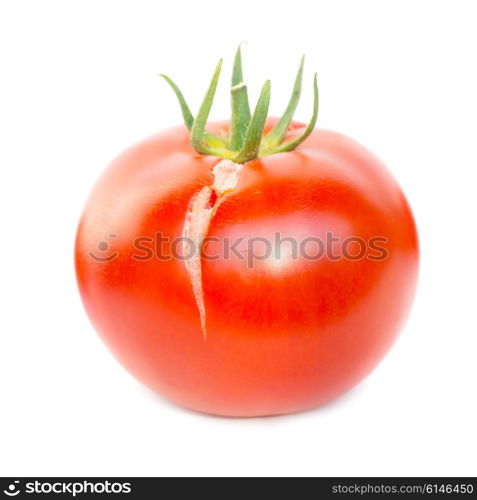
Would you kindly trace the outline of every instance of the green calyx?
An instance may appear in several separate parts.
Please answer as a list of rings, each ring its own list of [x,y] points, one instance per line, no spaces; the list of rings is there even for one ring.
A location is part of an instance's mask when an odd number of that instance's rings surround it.
[[[318,112],[318,96],[317,77],[315,73],[313,85],[314,97],[312,117],[305,131],[297,138],[288,142],[284,142],[301,94],[304,56],[301,60],[290,100],[284,113],[277,123],[268,133],[263,134],[269,107],[271,84],[267,80],[263,86],[253,114],[250,110],[247,89],[243,79],[240,45],[236,53],[234,61],[231,85],[231,103],[232,113],[229,137],[222,137],[209,133],[206,129],[207,120],[211,109],[219,78],[222,64],[222,59],[217,65],[203,101],[195,118],[192,114],[181,91],[173,81],[165,75],[161,75],[171,87],[179,102],[185,124],[191,133],[191,143],[195,150],[201,154],[217,156],[231,160],[237,163],[245,163],[259,157],[293,150],[305,140],[313,130],[316,123]]]

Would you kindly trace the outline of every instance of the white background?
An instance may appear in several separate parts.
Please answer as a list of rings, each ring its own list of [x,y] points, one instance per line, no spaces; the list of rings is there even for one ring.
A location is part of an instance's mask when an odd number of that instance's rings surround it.
[[[476,310],[477,86],[475,2],[469,1],[237,1],[2,1],[0,5],[0,210],[1,216],[0,475],[476,475]],[[73,267],[73,244],[76,225],[89,190],[105,165],[118,153],[133,142],[180,121],[180,112],[170,90],[157,74],[163,71],[176,79],[196,111],[218,57],[225,56],[224,71],[212,118],[227,118],[229,70],[236,45],[243,40],[245,73],[254,103],[264,79],[273,79],[271,114],[283,111],[302,51],[307,54],[304,94],[296,117],[308,120],[312,102],[312,71],[318,71],[321,97],[319,127],[335,129],[356,138],[383,159],[399,180],[414,209],[420,233],[422,261],[418,295],[410,318],[398,343],[374,373],[352,391],[324,408],[293,416],[242,420],[209,417],[180,409],[141,386],[114,360],[90,326],[77,293]]]

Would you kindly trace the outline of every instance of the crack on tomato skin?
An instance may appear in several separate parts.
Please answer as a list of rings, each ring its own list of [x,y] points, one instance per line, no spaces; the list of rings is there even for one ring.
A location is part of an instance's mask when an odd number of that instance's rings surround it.
[[[218,195],[216,190],[214,189],[213,189],[210,195],[210,197],[208,201],[207,208],[212,209],[214,207],[218,200]]]
[[[218,209],[223,195],[234,190],[237,185],[242,165],[225,159],[215,165],[212,172],[214,180],[212,186],[207,186],[201,189],[192,199],[185,220],[183,235],[183,254],[191,258],[185,258],[185,263],[189,276],[194,296],[199,312],[201,328],[204,340],[207,340],[206,321],[206,314],[203,290],[202,271],[202,253],[203,243],[214,215]]]

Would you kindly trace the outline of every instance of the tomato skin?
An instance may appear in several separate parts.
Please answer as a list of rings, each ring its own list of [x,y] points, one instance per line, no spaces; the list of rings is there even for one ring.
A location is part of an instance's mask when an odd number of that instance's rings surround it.
[[[277,231],[284,238],[324,237],[328,231],[342,238],[357,236],[366,240],[378,236],[386,238],[387,259],[376,260],[282,258],[256,261],[252,268],[236,256],[202,261],[202,283],[207,321],[206,338],[201,329],[199,313],[186,266],[182,260],[135,260],[133,242],[138,237],[153,238],[158,231],[172,240],[183,235],[185,218],[193,195],[213,181],[212,168],[221,158],[198,155],[189,145],[189,134],[183,126],[161,133],[127,150],[112,163],[95,186],[78,227],[75,257],[78,282],[84,305],[97,331],[121,363],[144,384],[181,405],[203,412],[231,416],[257,416],[295,412],[322,405],[353,387],[374,368],[393,344],[406,318],[413,299],[418,269],[418,241],[412,213],[396,181],[381,163],[363,147],[343,135],[317,129],[297,150],[264,157],[243,165],[236,189],[222,197],[207,234],[219,240],[260,237],[271,239]],[[102,240],[110,245],[105,255],[116,256],[108,262],[98,262],[89,255],[104,255],[97,248]],[[208,125],[215,134],[228,127],[226,122]],[[291,136],[301,130],[301,125],[293,124]]]

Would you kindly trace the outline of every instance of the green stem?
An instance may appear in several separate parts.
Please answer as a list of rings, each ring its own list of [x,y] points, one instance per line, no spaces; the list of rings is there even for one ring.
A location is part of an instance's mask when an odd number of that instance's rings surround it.
[[[270,81],[266,81],[262,88],[261,93],[259,98],[248,128],[242,149],[234,159],[235,162],[240,163],[244,163],[252,160],[258,157],[266,119],[267,117],[270,100],[270,93],[271,85]]]
[[[239,46],[236,52],[233,68],[231,94],[232,113],[231,122],[229,146],[231,150],[237,151],[242,148],[248,126],[251,119],[251,115],[248,97],[247,87],[243,81],[243,76],[241,54],[241,47]]]
[[[186,101],[183,94],[179,88],[171,78],[163,74],[159,74],[170,86],[174,92],[179,102],[179,103],[185,124],[188,130],[192,129],[194,118]],[[204,139],[210,147],[215,148],[222,148],[222,149],[227,147],[227,141],[223,138],[210,133],[206,131],[204,133]]]
[[[313,131],[317,120],[319,99],[318,98],[317,76],[315,73],[313,85],[314,93],[313,112],[310,122],[300,137],[286,143],[283,142],[289,129],[300,98],[302,83],[304,63],[304,55],[301,59],[290,99],[283,115],[268,134],[263,135],[269,107],[271,83],[267,80],[262,88],[260,96],[252,116],[250,110],[247,88],[243,81],[241,50],[240,45],[236,52],[233,66],[231,96],[232,115],[228,137],[214,135],[206,130],[206,126],[217,87],[221,69],[222,59],[218,62],[209,86],[195,119],[182,93],[176,84],[167,75],[161,75],[171,87],[179,102],[185,125],[191,132],[191,143],[194,149],[200,154],[217,156],[232,160],[238,163],[245,163],[262,156],[291,151],[298,147]]]
[[[267,136],[266,142],[268,147],[272,148],[280,144],[285,136],[292,120],[300,98],[301,92],[304,63],[304,56],[302,56],[289,103],[283,115]]]
[[[171,78],[164,74],[159,74],[170,86],[174,92],[179,102],[184,121],[185,124],[188,130],[191,130],[194,120],[193,116],[181,91]]]
[[[222,59],[220,59],[214,72],[213,76],[198,113],[194,121],[191,132],[191,143],[195,150],[202,154],[215,154],[213,151],[204,139],[205,132],[205,128],[215,94],[222,65]]]
[[[292,141],[274,149],[268,152],[264,152],[264,155],[269,154],[273,154],[283,152],[292,151],[299,145],[310,135],[314,128],[317,120],[318,112],[318,106],[319,102],[317,80],[317,75],[315,72],[314,78],[314,82],[313,86],[314,92],[314,97],[313,112],[312,117],[307,127],[302,135],[296,139]]]

